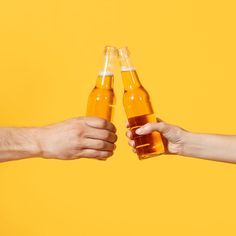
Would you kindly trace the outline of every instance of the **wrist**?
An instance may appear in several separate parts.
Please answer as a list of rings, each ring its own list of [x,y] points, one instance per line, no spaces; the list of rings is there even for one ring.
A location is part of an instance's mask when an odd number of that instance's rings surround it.
[[[185,131],[183,137],[183,146],[181,155],[186,156],[188,156],[195,157],[200,155],[204,152],[203,148],[204,150],[204,137],[202,137],[202,134]]]
[[[52,130],[50,126],[39,127],[38,138],[38,144],[40,151],[40,156],[44,158],[51,158],[56,156],[57,154],[55,150],[54,139],[56,139],[57,135],[54,134],[54,130]],[[59,144],[57,143],[56,142],[56,146],[58,145],[57,149],[58,147],[59,149]]]
[[[46,155],[46,151],[47,153],[46,148],[47,150],[45,139],[46,141],[47,134],[46,127],[39,127],[41,128],[36,128],[35,132],[36,148],[36,152],[38,153],[37,156],[44,157],[45,159]]]

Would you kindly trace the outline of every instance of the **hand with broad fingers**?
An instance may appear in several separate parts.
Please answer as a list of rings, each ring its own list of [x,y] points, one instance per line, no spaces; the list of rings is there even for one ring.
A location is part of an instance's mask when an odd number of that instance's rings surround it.
[[[113,151],[116,149],[115,142],[117,141],[116,130],[115,126],[111,123],[103,119],[95,117],[79,117],[62,122],[52,125],[43,128],[41,140],[41,145],[43,152],[42,152],[44,157],[52,157],[62,159],[74,159],[83,157],[101,159],[99,160],[104,160],[113,155]]]
[[[70,160],[83,157],[90,158],[95,158],[101,160],[105,160],[112,155],[115,148],[115,143],[117,139],[115,126],[111,123],[103,119],[95,117],[78,117],[54,124],[41,127],[4,127],[0,128],[0,162],[22,159],[32,157],[57,158],[57,159]]]

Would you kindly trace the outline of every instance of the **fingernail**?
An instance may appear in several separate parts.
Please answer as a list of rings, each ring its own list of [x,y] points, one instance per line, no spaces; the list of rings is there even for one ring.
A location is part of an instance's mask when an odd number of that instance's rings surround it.
[[[140,128],[136,130],[136,134],[141,135],[143,133],[143,129],[141,128]]]

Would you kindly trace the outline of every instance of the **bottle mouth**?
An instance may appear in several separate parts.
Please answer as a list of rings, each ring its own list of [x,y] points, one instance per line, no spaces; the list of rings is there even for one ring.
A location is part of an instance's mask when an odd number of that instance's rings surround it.
[[[116,56],[118,54],[117,49],[116,47],[112,46],[105,46],[104,53],[105,55],[112,54]]]
[[[128,48],[129,47],[122,47],[118,49],[118,56],[122,58],[122,57],[125,58],[129,57],[130,56],[130,52]]]

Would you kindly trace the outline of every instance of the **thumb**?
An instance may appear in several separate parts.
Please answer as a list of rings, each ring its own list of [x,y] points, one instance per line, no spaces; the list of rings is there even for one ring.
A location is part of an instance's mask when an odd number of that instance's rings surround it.
[[[159,122],[155,123],[148,123],[141,127],[136,130],[136,134],[141,135],[149,134],[150,133],[154,131],[157,131],[164,134],[165,133],[169,131],[170,127],[171,126],[164,122]]]

